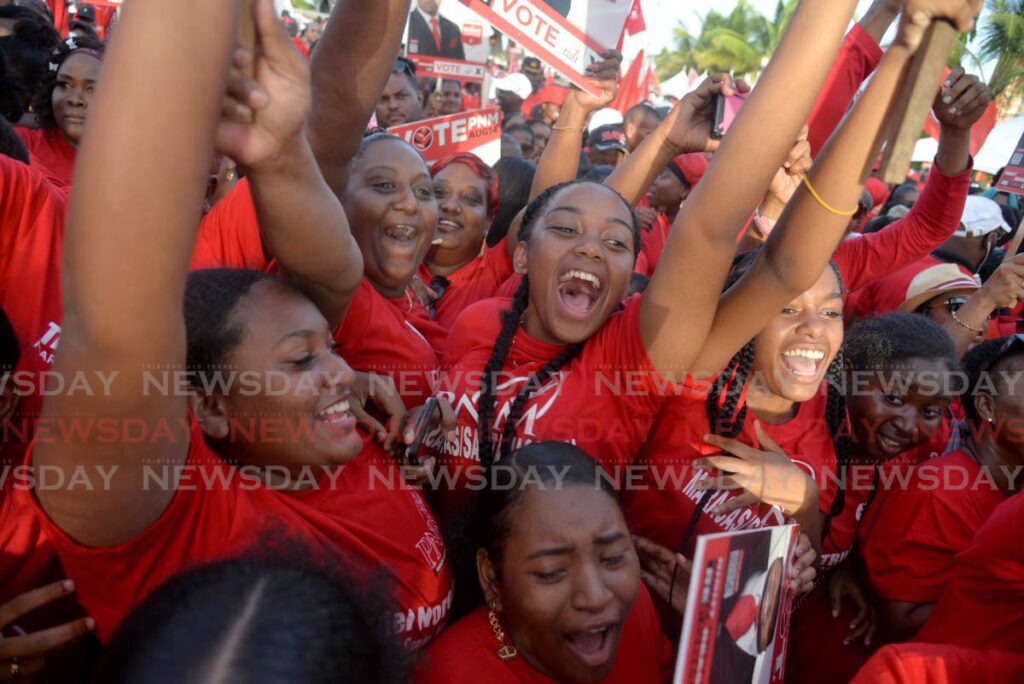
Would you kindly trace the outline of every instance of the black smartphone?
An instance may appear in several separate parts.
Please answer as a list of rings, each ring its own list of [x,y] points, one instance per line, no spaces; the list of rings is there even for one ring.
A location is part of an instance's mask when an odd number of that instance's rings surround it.
[[[710,126],[710,137],[717,140],[722,139],[724,135],[722,128],[722,124],[724,120],[726,100],[724,94],[718,94],[714,96],[713,104],[714,108],[714,114]]]
[[[413,443],[406,448],[405,453],[405,457],[407,462],[413,465],[420,465],[418,453],[425,438],[431,426],[433,416],[437,408],[438,403],[436,398],[431,397],[426,401],[418,418],[415,430],[415,437]]]

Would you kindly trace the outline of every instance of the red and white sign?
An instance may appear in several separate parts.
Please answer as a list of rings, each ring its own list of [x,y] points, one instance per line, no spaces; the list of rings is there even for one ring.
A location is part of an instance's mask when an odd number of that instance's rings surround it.
[[[500,159],[501,113],[498,107],[488,108],[428,119],[390,128],[388,132],[403,138],[417,149],[428,163],[439,161],[457,153],[470,152],[480,157],[485,163],[493,165]]]
[[[417,66],[417,76],[455,80],[462,82],[470,82],[483,83],[485,68],[484,64],[460,60],[426,56],[410,53],[409,57]]]
[[[461,0],[464,4],[503,33],[584,90],[596,95],[597,91],[585,75],[585,67],[601,61],[600,53],[617,44],[632,5],[632,0],[573,0],[559,4],[564,6],[564,15],[542,0]]]
[[[1024,195],[1024,136],[1022,136],[1004,170],[999,182],[996,186],[997,190],[1009,193]]]

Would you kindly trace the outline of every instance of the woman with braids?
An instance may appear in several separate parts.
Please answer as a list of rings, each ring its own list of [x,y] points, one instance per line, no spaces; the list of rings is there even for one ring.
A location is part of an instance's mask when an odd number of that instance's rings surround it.
[[[720,369],[770,318],[771,313],[817,282],[843,231],[842,220],[807,192],[798,192],[787,216],[786,225],[738,284],[717,304],[732,260],[736,234],[791,148],[813,98],[812,92],[791,92],[791,82],[816,83],[825,76],[815,52],[835,49],[853,4],[806,2],[799,7],[782,45],[715,156],[706,175],[683,207],[662,258],[670,266],[655,273],[646,292],[621,305],[640,246],[638,225],[626,201],[607,186],[573,182],[548,189],[530,205],[524,217],[515,256],[516,271],[525,277],[511,302],[492,299],[469,307],[451,330],[441,391],[457,410],[458,430],[450,439],[431,442],[446,465],[472,473],[478,460],[485,467],[506,457],[518,445],[545,439],[574,440],[610,471],[632,462],[669,387],[697,370]],[[871,146],[910,50],[899,41],[857,110],[811,175],[818,192],[857,199],[858,175],[873,153]],[[707,134],[713,95],[734,93],[727,79],[710,79],[681,103],[649,139],[654,158],[666,151],[705,151],[712,148]],[[765,125],[788,136],[789,143],[762,139]],[[716,199],[727,192],[733,201],[724,204]],[[558,138],[554,135],[544,154],[550,153]]]
[[[51,51],[47,65],[47,80],[34,107],[39,129],[21,128],[17,129],[31,156],[33,165],[43,167],[58,184],[69,187],[72,181],[77,149],[82,140],[91,101],[98,81],[105,47],[99,40],[82,36],[67,39]]]
[[[879,597],[884,642],[912,640],[928,618],[950,576],[954,557],[968,546],[994,509],[1020,488],[1017,474],[1024,465],[1020,437],[1011,418],[1017,416],[1024,401],[1024,385],[1020,372],[1024,367],[1024,345],[1015,337],[985,341],[967,353],[962,362],[969,382],[963,400],[969,430],[958,450],[915,465],[907,482],[881,483],[858,531],[860,550],[872,590]]]
[[[101,397],[70,393],[48,398],[43,419],[59,426],[84,414],[107,427],[79,430],[66,440],[37,439],[30,463],[71,477],[76,468],[102,469],[107,479],[84,492],[80,486],[36,491],[32,503],[102,641],[106,641],[129,610],[166,579],[194,565],[239,555],[281,531],[326,565],[354,557],[353,571],[384,576],[400,612],[384,616],[408,650],[418,648],[442,628],[451,597],[451,577],[436,524],[418,491],[372,485],[373,472],[390,475],[391,461],[373,442],[363,443],[350,410],[352,370],[336,352],[331,330],[359,285],[363,265],[342,208],[322,177],[302,133],[309,104],[306,65],[275,18],[271,0],[255,2],[258,45],[255,83],[229,67],[240,4],[182,0],[179,15],[147,2],[129,5],[113,41],[107,78],[99,92],[90,136],[83,148],[81,182],[75,187],[65,253],[66,315],[53,370],[65,377],[100,370],[114,375]],[[290,222],[293,240],[300,245],[312,234],[331,232],[318,275],[334,270],[333,291],[316,288],[317,279],[283,269],[287,281],[258,272],[220,269],[187,274],[197,216],[214,146],[246,168],[273,249],[292,262],[280,224]],[[155,108],[142,94],[153,72],[178,96]],[[149,39],[164,30],[185,37],[186,45]],[[164,392],[148,384],[166,371],[173,382]],[[245,50],[235,52],[235,67],[255,57]],[[189,391],[179,391],[183,371]],[[159,132],[176,129],[173,140]],[[236,374],[256,381],[232,381]]]
[[[920,315],[896,313],[861,321],[845,334],[845,385],[850,422],[851,462],[838,482],[843,491],[844,507],[831,521],[827,537],[822,541],[821,580],[794,612],[791,625],[786,683],[818,682],[825,667],[840,681],[850,680],[876,645],[875,601],[859,571],[859,558],[850,557],[861,521],[873,497],[877,483],[896,482],[902,475],[897,471],[945,450],[944,419],[951,399],[950,390],[958,364],[953,343],[938,324]],[[896,523],[901,534],[907,523]]]

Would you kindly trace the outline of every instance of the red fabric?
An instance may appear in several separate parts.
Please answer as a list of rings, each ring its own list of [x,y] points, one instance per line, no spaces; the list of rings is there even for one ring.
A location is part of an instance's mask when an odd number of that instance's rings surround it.
[[[828,673],[826,682],[848,682],[868,659],[873,649],[863,645],[862,639],[845,646],[843,642],[857,613],[849,599],[844,599],[839,615],[833,618],[828,586],[830,582],[827,578],[820,582],[792,613],[787,644],[786,668],[784,680],[785,684],[822,684],[824,671]]]
[[[554,680],[536,671],[521,655],[505,663],[497,655],[498,643],[489,622],[487,608],[482,607],[461,620],[442,634],[426,653],[413,680],[417,684],[537,684],[558,684]],[[651,598],[642,584],[641,590],[625,623],[612,670],[608,677],[601,680],[601,684],[659,684],[667,680],[671,672],[672,650],[661,631]]]
[[[384,297],[364,278],[335,334],[339,353],[355,370],[391,376],[408,408],[421,405],[432,393],[441,352],[447,340],[447,329],[430,319],[429,313],[409,289],[405,296],[392,300]],[[191,264],[191,269],[224,267],[256,270],[274,270],[274,265],[265,255],[248,184],[243,180],[203,218]]]
[[[949,238],[959,225],[968,192],[973,164],[967,170],[956,176],[947,176],[934,167],[920,196],[908,215],[894,222],[877,232],[845,240],[839,246],[834,257],[840,269],[847,292],[855,292],[872,283],[883,291],[870,296],[874,302],[885,296],[885,309],[876,309],[875,314],[896,310],[903,299],[892,305],[893,285],[880,279],[924,258]],[[907,291],[903,286],[900,297]]]
[[[69,29],[69,21],[66,0],[45,0],[54,17],[54,24],[62,37],[67,37]]]
[[[443,49],[440,31],[438,17],[431,17],[430,22],[431,30],[438,53],[439,55]]]
[[[780,509],[761,504],[742,508],[724,515],[710,516],[708,510],[738,495],[740,491],[726,491],[715,493],[699,516],[691,542],[683,547],[685,532],[703,494],[696,486],[708,476],[708,472],[694,469],[691,465],[695,459],[720,453],[718,448],[704,442],[704,437],[711,432],[707,414],[704,390],[687,386],[678,396],[670,397],[665,403],[637,460],[641,470],[640,483],[624,492],[624,506],[631,529],[637,534],[692,557],[696,537],[703,534],[760,528],[784,524],[785,518]],[[800,405],[796,417],[781,425],[762,425],[766,432],[791,458],[820,484],[820,509],[827,513],[835,495],[835,475],[826,476],[826,471],[834,473],[836,459],[824,415],[826,396],[820,391],[813,399]],[[748,410],[738,441],[752,445],[757,444],[753,412]]]
[[[917,603],[935,603],[948,580],[954,556],[970,544],[978,530],[1005,497],[994,485],[977,484],[982,471],[974,458],[963,452],[957,451],[915,466],[906,489],[895,482],[892,489],[880,489],[861,526],[859,535],[860,547],[869,579],[875,592],[884,599]]]
[[[14,488],[16,481],[12,474],[7,474],[0,495],[0,605],[19,595],[60,578],[61,574],[56,554],[31,506],[24,496],[17,496]],[[4,462],[4,466],[16,464]],[[21,486],[27,486],[28,482],[22,482]]]
[[[292,37],[292,41],[295,45],[299,51],[308,61],[310,57],[310,53],[309,48],[303,39],[298,36]]]
[[[946,263],[932,256],[927,256],[871,283],[848,296],[844,304],[844,314],[848,320],[866,318],[898,311],[907,298],[906,294],[911,283],[916,276],[928,268]],[[957,265],[961,273],[970,278],[975,277],[961,266]]]
[[[19,127],[14,129],[25,145],[30,155],[30,161],[33,167],[40,167],[60,185],[70,187],[72,183],[74,167],[77,152],[76,148],[69,143],[58,129],[32,129]]]
[[[528,119],[531,115],[534,107],[547,103],[551,103],[560,106],[564,103],[569,92],[567,88],[560,86],[544,86],[525,100],[522,106],[522,112]]]
[[[879,207],[885,203],[890,193],[888,185],[882,181],[874,177],[870,177],[866,180],[864,188],[870,195],[872,199],[872,207]]]
[[[909,643],[887,646],[878,652],[852,680],[852,684],[1004,684],[1008,682],[1024,681],[1024,658],[1021,654],[990,650],[975,650],[920,643]]]
[[[970,155],[977,155],[983,146],[988,136],[998,121],[998,109],[994,101],[987,106],[980,119],[971,127],[970,136]],[[938,142],[940,138],[941,126],[931,109],[924,125],[924,132]],[[945,67],[942,77],[943,82],[949,75],[952,69]]]
[[[1019,652],[1024,651],[1024,497],[1015,494],[996,509],[978,532],[970,546],[956,557],[943,594],[917,639],[923,642],[957,645],[972,648],[991,648]]]
[[[582,353],[563,367],[560,374],[533,393],[522,412],[514,447],[545,440],[572,441],[609,470],[632,463],[666,394],[673,386],[659,376],[649,360],[640,332],[639,315],[642,297],[634,296],[585,343]],[[442,464],[454,469],[470,467],[478,461],[478,407],[481,373],[490,358],[501,327],[501,314],[511,306],[507,299],[488,299],[467,308],[452,328],[444,358],[439,394],[447,398],[455,409],[458,428],[447,442],[436,436],[428,440]],[[528,379],[565,348],[532,338],[520,327],[511,345],[511,350],[501,372],[492,431],[495,440],[505,422],[512,400]]]
[[[660,213],[649,231],[641,231],[641,255],[646,259],[646,269],[642,272],[649,277],[652,276],[659,261],[662,252],[667,242],[672,225],[665,213]]]
[[[39,385],[39,373],[51,370],[54,351],[58,346],[62,316],[61,289],[61,262],[67,199],[39,171],[0,154],[0,304],[8,316],[19,341],[21,356],[16,372],[30,374],[34,388]],[[42,399],[35,393],[21,396],[15,413],[11,419],[12,432],[7,446],[16,441],[28,442],[28,435],[39,414]],[[24,441],[15,436],[19,433],[26,435]]]
[[[105,642],[132,608],[171,576],[204,563],[240,555],[250,550],[270,551],[281,537],[306,546],[316,562],[345,564],[362,573],[379,573],[382,568],[392,575],[395,598],[402,612],[393,616],[397,633],[412,648],[439,632],[451,601],[451,577],[446,565],[437,572],[434,556],[421,553],[423,547],[437,548],[437,526],[417,492],[374,484],[368,469],[390,461],[371,441],[365,444],[363,453],[343,470],[334,490],[295,495],[254,486],[253,481],[238,477],[239,471],[224,462],[206,445],[199,429],[193,424],[188,462],[195,470],[184,469],[182,484],[162,516],[132,540],[112,548],[88,548],[76,543],[51,522],[37,502],[34,506],[74,583],[79,600],[96,622],[98,636]]]
[[[634,59],[620,84],[616,99],[607,106],[618,111],[624,115],[630,108],[643,101],[639,88],[642,71],[645,64],[645,53],[642,49]]]
[[[811,146],[812,157],[816,158],[827,140],[838,126],[861,85],[877,67],[883,54],[881,49],[875,41],[859,24],[855,24],[847,35],[809,118],[809,133],[808,140]]]
[[[759,614],[759,606],[752,595],[744,595],[737,600],[725,621],[725,628],[734,641],[738,640],[752,628]]]
[[[481,300],[496,296],[499,288],[514,274],[512,260],[507,247],[507,242],[504,238],[500,243],[486,250],[482,256],[465,265],[456,272],[447,277],[450,283],[440,300],[436,302],[435,322],[449,330],[457,318],[466,307]],[[425,264],[420,269],[420,278],[429,285],[433,277]]]

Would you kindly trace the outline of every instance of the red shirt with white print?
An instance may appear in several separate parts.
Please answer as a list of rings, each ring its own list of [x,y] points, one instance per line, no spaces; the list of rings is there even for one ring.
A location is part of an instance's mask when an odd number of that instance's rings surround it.
[[[530,396],[518,422],[514,448],[545,440],[566,441],[579,446],[612,473],[634,461],[665,395],[675,386],[660,377],[650,361],[640,331],[639,314],[643,297],[631,297],[584,345],[581,354],[563,366],[561,371]],[[502,313],[510,307],[509,299],[489,299],[469,307],[452,328],[443,364],[439,395],[450,400],[457,416],[457,430],[449,440],[434,432],[427,444],[441,463],[462,475],[461,469],[479,464],[479,398],[482,375],[500,332]],[[490,428],[495,445],[504,427],[513,400],[529,379],[565,348],[538,340],[519,327],[510,346],[510,351],[499,377],[493,421]]]
[[[80,603],[95,620],[98,637],[106,643],[127,614],[152,591],[174,575],[200,565],[253,552],[273,552],[276,543],[302,545],[315,563],[341,564],[369,577],[383,568],[390,574],[391,590],[400,612],[392,617],[399,637],[412,649],[424,644],[441,630],[451,602],[451,577],[444,561],[444,548],[437,538],[437,526],[418,493],[373,483],[368,474],[369,464],[388,462],[372,442],[364,442],[363,452],[333,480],[321,469],[311,471],[329,491],[296,494],[269,489],[225,462],[208,447],[198,426],[193,423],[187,465],[173,500],[161,516],[133,539],[113,548],[92,548],[76,543],[49,519],[30,492],[18,494],[30,498],[75,587]],[[156,468],[150,481],[155,488],[175,477]]]
[[[31,165],[42,173],[57,186],[69,189],[72,184],[77,148],[70,144],[58,128],[35,129],[16,127],[15,130],[29,152]]]
[[[714,492],[701,513],[696,512],[704,493],[697,486],[710,476],[710,471],[695,469],[692,462],[704,457],[721,453],[718,448],[705,442],[704,437],[712,432],[706,410],[706,389],[687,385],[680,395],[667,400],[637,461],[641,475],[638,486],[625,488],[624,509],[633,532],[692,557],[696,537],[705,534],[759,528],[785,524],[785,516],[780,508],[763,504],[748,506],[726,514],[711,516],[708,511],[740,494],[740,490]],[[810,400],[799,405],[797,416],[782,425],[763,424],[764,431],[819,485],[821,511],[828,512],[835,494],[836,459],[825,416],[826,397],[823,390]],[[748,409],[738,441],[750,445],[757,445],[754,413]],[[695,531],[687,546],[683,546],[685,533],[694,514],[698,516]]]

